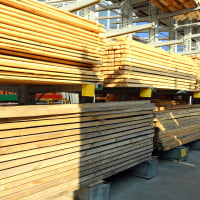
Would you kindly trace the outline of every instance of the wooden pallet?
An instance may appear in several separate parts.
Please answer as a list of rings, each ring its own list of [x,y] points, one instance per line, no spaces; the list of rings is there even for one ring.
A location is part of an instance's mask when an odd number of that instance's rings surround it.
[[[167,52],[163,50],[144,44],[131,40],[120,37],[114,41],[110,41],[110,44],[108,45],[107,52],[104,58],[104,62],[101,68],[104,75],[104,80],[105,86],[110,87],[149,87],[180,90],[185,90],[192,91],[196,89],[197,71],[197,64],[189,57]]]
[[[200,109],[199,105],[190,106],[186,105],[181,105],[183,106],[174,106],[174,108],[167,109],[166,111],[155,112],[156,117],[154,122],[156,133],[154,145],[155,149],[160,150],[169,150],[178,146],[180,146],[193,141],[200,139],[200,131],[199,133],[200,125],[199,115],[200,113]]]
[[[64,11],[58,9],[38,1],[34,0],[24,0],[20,1],[8,0],[0,0],[0,21],[1,25],[0,30],[1,35],[0,40],[0,73],[1,83],[14,83],[18,84],[22,83],[33,84],[55,84],[82,83],[97,83],[102,81],[102,77],[97,67],[102,61],[104,38],[99,34],[103,32],[102,25],[85,19]]]
[[[67,105],[43,105],[31,106],[9,107],[1,107],[0,118],[0,164],[0,200],[34,200],[38,199],[42,200],[53,199],[71,191],[77,190],[81,187],[113,175],[129,168],[149,159],[153,148],[153,141],[154,131],[151,123],[153,116],[153,105],[146,101],[135,101],[130,102],[100,103],[99,104]]]

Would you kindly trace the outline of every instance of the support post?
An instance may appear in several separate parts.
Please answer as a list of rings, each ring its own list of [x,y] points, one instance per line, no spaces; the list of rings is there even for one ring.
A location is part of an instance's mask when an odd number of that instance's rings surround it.
[[[121,3],[122,19],[121,23],[121,27],[123,28],[131,26],[133,26],[133,7],[131,3],[133,1],[129,0],[123,0]],[[126,35],[128,36],[128,37],[132,39],[132,33]]]
[[[82,200],[108,200],[109,198],[109,196],[110,184],[103,181],[100,181],[96,183],[83,188],[81,188],[77,191],[75,193],[75,199]]]
[[[186,161],[188,157],[189,148],[184,146],[181,146],[177,147],[173,149],[166,151],[160,151],[160,150],[155,152],[155,155],[159,156],[159,158],[169,160],[185,161]]]
[[[177,30],[173,29],[178,26],[178,21],[173,19],[174,18],[170,18],[169,21],[169,38],[170,42],[172,40],[178,40],[178,35]],[[177,44],[173,44],[175,45],[170,45],[169,47],[169,51],[172,52],[177,52]]]
[[[199,36],[196,40],[196,50],[199,51],[200,51],[200,38]],[[200,34],[200,27],[198,27],[197,30],[198,30],[198,34]],[[199,54],[200,54],[200,53],[199,52]]]
[[[156,158],[150,158],[149,160],[142,163],[134,167],[129,170],[128,169],[128,174],[140,177],[147,179],[151,179],[157,176],[158,166],[158,158],[154,157]]]
[[[18,103],[21,105],[34,105],[35,103],[35,93],[30,93],[29,90],[29,86],[25,85],[21,85],[20,88],[19,92],[17,93],[18,97]]]
[[[84,8],[82,11],[82,16],[87,19],[94,21],[95,21],[95,6],[91,6],[91,7]]]
[[[155,46],[158,41],[158,28],[159,22],[156,17],[158,14],[158,10],[156,6],[152,4],[150,4],[149,7],[149,11],[151,18],[151,22],[154,22],[154,28],[149,29],[149,44],[153,46]]]
[[[192,39],[191,35],[192,37],[192,27],[187,27],[189,28],[184,29],[184,53],[187,53],[191,52],[192,48],[192,42],[191,37]],[[186,24],[189,24],[192,23],[188,20],[186,20]]]

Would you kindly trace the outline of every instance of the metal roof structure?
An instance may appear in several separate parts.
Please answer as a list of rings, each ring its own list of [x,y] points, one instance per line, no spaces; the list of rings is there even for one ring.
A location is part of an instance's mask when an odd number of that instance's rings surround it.
[[[104,20],[109,20],[110,24],[117,25],[116,28],[109,28],[114,26],[109,26],[105,35],[108,37],[112,37],[120,35],[125,35],[127,34],[134,39],[157,47],[161,47],[172,52],[177,52],[181,54],[191,54],[196,55],[200,54],[200,1],[198,0],[109,0],[111,1],[93,0],[46,0],[47,3],[68,11],[75,12],[81,10],[81,15],[82,15],[90,19],[97,20],[101,23]],[[104,11],[108,11],[116,14],[109,15]]]

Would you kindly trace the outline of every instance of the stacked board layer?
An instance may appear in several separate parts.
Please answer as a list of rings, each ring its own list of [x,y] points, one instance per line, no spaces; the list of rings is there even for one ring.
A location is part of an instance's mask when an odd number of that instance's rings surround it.
[[[164,12],[170,12],[177,11],[190,8],[194,8],[200,5],[200,1],[198,0],[150,0],[151,2],[152,3]],[[184,20],[188,18],[190,20],[194,20],[192,19],[199,20],[200,18],[200,12],[198,11],[188,13],[179,15],[174,17],[175,19],[180,20]]]
[[[190,106],[186,105],[184,106],[177,106],[179,107],[174,106],[174,109],[159,112],[155,112],[156,117],[155,120],[155,132],[156,132],[154,144],[155,149],[160,150],[169,150],[178,146],[180,146],[193,141],[200,139],[200,121],[199,117],[200,113],[200,109],[199,105]]]
[[[104,58],[104,62],[102,67],[102,71],[104,75],[104,83],[105,87],[149,87],[169,89],[193,91],[196,87],[197,71],[197,66],[195,62],[189,57],[178,55],[174,53],[170,53],[166,51],[144,44],[131,40],[120,38],[118,38],[117,41],[110,41],[107,48],[107,52]]]
[[[191,57],[195,62],[197,65],[198,69],[198,73],[197,77],[198,85],[197,84],[198,91],[200,88],[200,83],[199,85],[200,81],[200,56],[191,56]]]
[[[101,46],[104,42],[100,34],[102,31],[102,25],[96,23],[58,9],[35,0],[0,0],[0,21],[1,25],[0,30],[0,83],[6,84],[8,83],[47,84],[92,83],[100,82],[102,78],[101,74],[96,66],[102,62],[102,55],[103,51]]]
[[[118,173],[149,159],[153,148],[153,143],[154,129],[152,125],[153,113],[154,106],[148,101],[104,103],[95,104],[51,105],[24,106],[16,107],[1,107],[0,118],[0,186],[0,200],[39,200],[53,199],[64,194]]]

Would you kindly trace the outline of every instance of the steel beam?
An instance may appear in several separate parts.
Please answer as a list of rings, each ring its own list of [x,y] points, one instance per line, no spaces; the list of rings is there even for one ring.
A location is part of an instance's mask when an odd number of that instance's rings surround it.
[[[186,27],[188,28],[184,29],[184,38],[183,36],[184,40],[184,52],[186,52],[186,53],[191,51],[192,49],[192,42],[191,37],[192,39],[191,35],[192,37],[192,28],[190,27]],[[188,20],[186,20],[185,23],[187,24],[192,23]]]
[[[30,84],[29,88],[29,92],[32,93],[40,93],[57,92],[81,92],[82,88],[82,85],[48,85],[32,86]]]
[[[199,7],[187,9],[182,10],[168,13],[160,14],[156,16],[157,21],[158,20],[171,17],[186,13],[188,13],[194,11],[200,10],[200,5]],[[142,22],[150,22],[152,17],[153,16],[146,16],[148,17],[144,17],[133,19],[133,23]],[[118,24],[122,23],[119,21],[115,21],[117,22],[113,22],[113,24]]]
[[[62,8],[67,11],[72,12],[78,11],[79,10],[93,5],[99,3],[103,1],[101,0],[83,0],[85,1],[81,0],[77,0],[77,1],[68,5],[64,5]]]
[[[101,11],[110,10],[117,9],[121,8],[121,3],[115,3],[108,5],[104,6],[103,7],[101,3],[99,6],[102,6],[97,8],[96,9],[97,12]],[[131,0],[131,5],[134,6],[135,6],[142,3],[146,2],[146,0]]]
[[[153,46],[155,46],[155,45],[158,41],[158,30],[159,22],[156,18],[156,17],[158,13],[158,9],[155,5],[151,4],[150,4],[149,8],[149,12],[151,16],[151,22],[154,22],[155,24],[155,26],[151,29],[149,29],[149,44]]]
[[[94,18],[97,20],[106,19],[112,19],[121,18],[121,15],[116,15],[118,16],[108,16],[98,17]]]
[[[104,36],[108,37],[108,38],[117,36],[131,33],[136,32],[143,30],[150,29],[154,27],[156,25],[153,23],[148,24],[135,26],[129,26],[121,29],[108,31],[102,35],[104,35]]]
[[[27,85],[29,94],[30,93],[40,93],[57,92],[80,92],[82,89],[82,85],[74,84],[76,85],[72,84],[74,85]],[[16,93],[20,91],[21,85],[0,85],[0,90],[8,91],[12,92],[16,92]]]
[[[197,51],[184,52],[181,53],[181,55],[189,55],[196,54],[200,54],[200,50],[195,50]]]
[[[196,34],[192,34],[191,37],[192,38],[196,38],[200,37],[200,33]]]
[[[184,42],[183,38],[182,40],[175,40],[163,42],[159,42],[154,45],[157,47],[168,46],[178,44],[184,43]]]
[[[92,20],[94,21],[95,19],[95,6],[89,6],[91,7],[87,7],[83,9],[82,10],[82,16],[87,19]]]
[[[183,29],[190,27],[193,27],[200,26],[200,22],[196,22],[198,23],[191,23],[182,25],[178,25],[174,27],[174,30]]]
[[[125,0],[121,2],[122,19],[122,28],[125,27],[126,27],[133,24],[133,8],[131,4],[131,1],[133,0]]]
[[[170,30],[167,28],[158,28],[158,32],[168,32]],[[146,31],[141,31],[138,33],[146,33]]]
[[[169,18],[169,40],[172,41],[174,40],[175,42],[178,38],[178,34],[177,30],[174,30],[174,26],[177,26],[178,23],[177,20],[173,19],[174,18]],[[175,44],[171,44],[169,47],[169,51],[172,52],[177,52],[177,43]]]
[[[46,0],[45,3],[49,4],[58,3],[62,3],[67,2],[72,0],[48,0],[50,1]]]
[[[104,11],[108,10],[119,9],[121,5],[121,3],[113,3],[115,4],[105,5],[99,4],[99,6],[100,7],[96,8],[96,12]]]
[[[18,93],[20,90],[20,86],[18,85],[0,85],[0,90],[8,91],[11,92]]]
[[[151,17],[149,16],[145,17],[139,18],[135,18],[131,21],[134,23],[143,22],[150,22],[151,21]],[[117,22],[113,22],[113,24],[120,24],[123,22],[121,21],[115,21]]]
[[[200,50],[200,37],[196,39],[196,44],[197,50]],[[200,34],[200,27],[198,27],[198,31]]]

